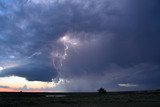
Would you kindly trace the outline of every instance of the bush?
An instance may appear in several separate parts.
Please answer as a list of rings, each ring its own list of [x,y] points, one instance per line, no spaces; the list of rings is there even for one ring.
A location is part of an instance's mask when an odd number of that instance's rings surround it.
[[[103,88],[101,88],[97,90],[98,92],[98,93],[102,94],[106,94],[107,93],[105,89]]]

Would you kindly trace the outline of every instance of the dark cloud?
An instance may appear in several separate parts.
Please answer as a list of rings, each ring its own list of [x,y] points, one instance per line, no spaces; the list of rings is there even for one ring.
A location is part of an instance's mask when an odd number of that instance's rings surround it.
[[[16,1],[11,4],[6,5],[4,9],[0,18],[4,20],[1,24],[1,41],[0,45],[1,50],[1,54],[4,60],[10,60],[9,56],[13,55],[19,60],[23,60],[31,56],[37,52],[42,51],[44,56],[25,61],[23,62],[27,63],[31,61],[35,67],[31,67],[35,72],[38,65],[35,63],[43,63],[45,64],[52,61],[47,59],[49,56],[53,48],[55,48],[53,41],[54,41],[67,31],[75,31],[96,32],[101,32],[98,30],[103,30],[107,26],[101,26],[102,17],[100,11],[102,10],[105,12],[102,12],[104,20],[109,21],[107,20],[113,20],[106,15],[112,16],[117,15],[117,10],[112,9],[112,6],[109,0],[106,7],[103,2],[92,1],[94,2],[85,1],[81,2],[75,2],[74,0],[69,2],[66,1],[62,2],[54,2],[53,5],[47,4],[40,4],[42,3],[37,4],[31,1],[25,1]],[[12,71],[13,70],[7,70],[10,74],[18,75],[17,72],[23,73],[21,69],[30,67],[29,63],[21,68],[21,66]],[[24,74],[26,76],[27,70]],[[107,10],[104,11],[105,7]],[[29,72],[27,75],[30,75]],[[112,13],[113,10],[113,15]]]
[[[0,86],[0,88],[10,88],[7,86]]]
[[[6,63],[21,62],[18,66],[12,68],[4,69],[4,72],[0,72],[0,76],[6,76],[15,75],[23,77],[31,81],[37,80],[38,81],[50,81],[56,77],[65,79],[71,82],[66,82],[66,90],[94,90],[98,87],[110,87],[110,89],[123,89],[117,85],[131,83],[139,85],[135,89],[152,88],[158,88],[159,84],[160,56],[159,58],[160,52],[159,44],[160,39],[159,34],[160,22],[159,5],[160,1],[156,0],[152,1],[148,0],[140,0],[142,1],[134,0],[129,1],[127,0],[118,0],[114,1],[110,0],[103,0],[99,1],[95,0],[90,1],[88,0],[72,0],[68,1],[64,0],[58,0],[48,1],[40,0],[40,2],[33,0],[25,0],[21,1],[17,0],[13,2],[0,2],[0,51],[0,60],[1,58],[0,64],[6,67]],[[75,40],[79,42],[78,46],[71,46],[74,44],[66,44],[70,47],[67,49],[64,43],[58,41],[61,37],[66,35],[69,35],[71,39]],[[65,60],[62,57],[66,50],[67,56]],[[56,59],[51,55],[58,53]],[[75,86],[83,84],[84,87]],[[148,84],[143,83],[144,80]],[[63,63],[63,66],[59,65]]]
[[[29,64],[23,65],[19,67],[16,67],[4,70],[3,71],[0,76],[2,77],[5,76],[10,76],[17,75],[15,76],[25,77],[27,80],[32,81],[48,81],[46,82],[53,81],[51,80],[57,76],[57,74],[55,70],[52,66],[41,64],[31,63]]]

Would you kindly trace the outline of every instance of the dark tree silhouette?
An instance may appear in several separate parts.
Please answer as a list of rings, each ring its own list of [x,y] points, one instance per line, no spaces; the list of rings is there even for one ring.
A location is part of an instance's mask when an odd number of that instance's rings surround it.
[[[101,88],[97,90],[100,94],[106,94],[107,93],[105,89],[103,88]]]

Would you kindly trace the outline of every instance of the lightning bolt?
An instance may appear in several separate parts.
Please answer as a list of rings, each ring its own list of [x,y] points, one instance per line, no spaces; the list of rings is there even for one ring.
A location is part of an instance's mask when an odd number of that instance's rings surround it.
[[[52,54],[53,60],[53,64],[56,69],[60,71],[60,70],[63,66],[64,61],[67,59],[69,49],[72,47],[78,46],[79,43],[77,39],[69,37],[70,36],[66,35],[58,39],[58,40],[60,43],[61,44],[64,46],[63,51],[61,50],[53,51]]]
[[[67,52],[69,48],[70,47],[65,44],[65,46],[63,58],[65,60],[67,56]]]

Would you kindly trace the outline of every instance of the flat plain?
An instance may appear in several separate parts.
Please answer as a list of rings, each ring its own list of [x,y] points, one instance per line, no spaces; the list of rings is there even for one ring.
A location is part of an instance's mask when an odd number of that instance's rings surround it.
[[[1,92],[0,95],[0,107],[160,107],[160,92],[152,91],[153,92],[143,91],[139,92],[137,91],[135,92],[109,92],[105,94],[101,94],[96,92],[70,93],[42,93],[22,92]]]

